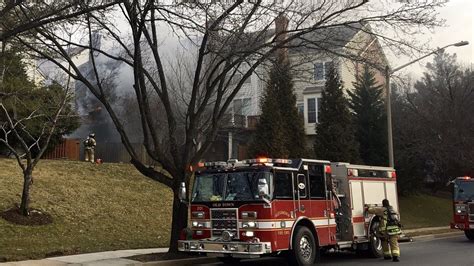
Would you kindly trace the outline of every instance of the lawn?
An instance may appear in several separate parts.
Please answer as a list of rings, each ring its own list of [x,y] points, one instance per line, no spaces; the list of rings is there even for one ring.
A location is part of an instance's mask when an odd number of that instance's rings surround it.
[[[403,197],[399,198],[401,221],[405,229],[419,228],[424,227],[431,227],[448,226],[452,218],[452,200],[448,198],[443,198],[422,194],[417,196]]]
[[[42,160],[34,173],[35,180],[31,192],[31,207],[48,212],[53,216],[53,223],[48,225],[32,227],[13,225],[0,218],[0,260],[20,260],[38,258],[54,255],[82,253],[121,249],[164,247],[168,245],[171,218],[171,204],[172,192],[162,185],[144,177],[129,164],[110,164],[94,165],[86,162]],[[14,160],[0,159],[0,212],[20,202],[22,183],[21,171]]]
[[[87,162],[42,160],[34,174],[35,179],[31,192],[31,207],[48,212],[53,216],[53,224],[31,227],[11,224],[0,218],[0,261],[20,260],[41,258],[52,256],[122,249],[164,247],[168,245],[171,217],[171,203],[172,193],[162,185],[144,177],[130,164],[111,164],[94,165]],[[449,225],[452,213],[451,200],[425,195],[399,198],[402,222],[406,229],[413,228]],[[14,160],[0,159],[0,212],[20,202],[22,183],[21,171]]]

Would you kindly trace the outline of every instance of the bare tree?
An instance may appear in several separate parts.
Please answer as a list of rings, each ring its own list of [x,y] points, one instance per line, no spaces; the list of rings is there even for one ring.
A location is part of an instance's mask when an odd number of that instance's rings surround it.
[[[411,142],[411,148],[415,150],[418,156],[412,156],[411,163],[419,161],[418,168],[423,169],[425,176],[430,176],[436,184],[435,188],[443,187],[445,183],[454,177],[469,174],[472,170],[472,166],[474,162],[474,119],[472,115],[474,111],[474,89],[472,85],[474,74],[471,70],[461,67],[456,61],[455,55],[450,55],[442,52],[437,54],[432,63],[428,63],[423,77],[414,84],[414,88],[411,92],[406,94],[406,101],[405,108],[397,111],[406,111],[403,118],[406,122],[401,122],[398,131],[402,131],[399,137],[411,138],[405,142]],[[414,135],[406,135],[412,130],[416,130]],[[409,152],[408,149],[402,151],[402,156]]]
[[[85,13],[97,10],[103,10],[122,2],[118,0],[102,1],[88,1],[89,5],[87,7],[82,0],[46,0],[40,1],[10,0],[5,0],[0,3],[0,16],[2,19],[0,22],[0,43],[14,36],[41,26],[56,22],[73,19]]]
[[[29,215],[30,188],[33,182],[33,172],[36,166],[47,149],[52,138],[61,128],[61,121],[68,120],[75,116],[69,105],[71,97],[67,90],[52,86],[48,90],[54,90],[49,93],[40,92],[38,91],[27,94],[23,92],[19,95],[12,95],[0,98],[0,144],[3,144],[14,156],[23,173],[23,190],[21,199],[20,210],[23,215]],[[13,113],[8,102],[12,101],[14,97],[16,108],[21,108],[28,112],[19,112]],[[32,99],[36,102],[32,108]],[[43,88],[38,90],[47,90]],[[28,105],[27,107],[21,105]]]
[[[177,242],[180,232],[187,225],[187,207],[178,198],[179,184],[184,181],[188,189],[191,175],[190,166],[198,162],[215,138],[227,109],[248,78],[273,57],[277,50],[306,47],[356,60],[365,61],[359,55],[367,44],[363,42],[352,45],[350,49],[343,49],[339,42],[331,42],[331,29],[364,24],[362,29],[375,36],[386,46],[406,52],[417,48],[412,42],[397,38],[396,34],[410,33],[424,27],[430,28],[439,24],[435,17],[436,8],[443,4],[439,1],[416,1],[409,3],[382,1],[372,4],[365,0],[329,1],[243,1],[195,1],[191,3],[149,0],[145,1],[124,1],[112,12],[108,14],[91,11],[82,16],[82,22],[75,21],[83,27],[84,38],[68,39],[58,26],[52,29],[35,27],[36,44],[18,35],[16,39],[35,52],[53,62],[72,77],[85,85],[97,98],[108,112],[131,158],[131,162],[142,174],[167,186],[174,191],[170,252],[177,252]],[[95,54],[102,55],[113,61],[118,61],[129,67],[133,74],[133,91],[139,112],[143,145],[150,157],[160,163],[162,169],[155,169],[142,162],[132,144],[117,109],[108,99],[107,94],[102,85],[103,76],[97,66]],[[186,71],[175,71],[180,67],[164,60],[166,51],[161,43],[165,36],[165,28],[170,28],[177,40],[193,48],[193,68]],[[67,45],[88,50],[90,54],[90,64],[94,74],[92,78],[88,78],[80,69],[66,49]],[[275,31],[273,25],[278,16],[286,16],[290,22],[288,29]],[[93,44],[92,34],[98,31],[103,36],[103,40],[111,49],[102,49]],[[154,108],[158,104],[164,119],[155,119]],[[117,27],[125,22],[127,29]],[[310,34],[319,38],[309,38]],[[180,73],[179,77],[171,73]],[[64,67],[64,62],[71,67]]]

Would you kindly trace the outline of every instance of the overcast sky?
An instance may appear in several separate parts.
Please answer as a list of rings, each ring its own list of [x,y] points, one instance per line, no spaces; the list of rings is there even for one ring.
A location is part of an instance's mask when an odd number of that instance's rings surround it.
[[[451,0],[446,6],[439,10],[439,16],[446,20],[446,27],[437,28],[433,33],[428,32],[422,37],[431,42],[431,46],[435,49],[453,43],[461,41],[469,41],[469,45],[461,47],[450,47],[445,51],[451,54],[456,53],[459,62],[467,66],[471,66],[474,62],[474,0]],[[401,71],[402,74],[409,74],[415,78],[421,77],[423,71],[424,65],[433,60],[432,56],[425,59]],[[392,67],[397,67],[416,58],[391,58],[391,63]]]

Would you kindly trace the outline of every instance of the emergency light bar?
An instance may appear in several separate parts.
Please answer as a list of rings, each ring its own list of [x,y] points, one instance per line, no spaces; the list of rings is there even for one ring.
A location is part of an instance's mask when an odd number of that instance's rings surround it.
[[[392,171],[390,171],[384,172],[386,171],[377,172],[377,170],[373,170],[375,171],[369,171],[369,175],[371,176],[363,176],[366,177],[383,177],[392,178],[396,178],[396,172]],[[359,177],[359,170],[357,169],[348,169],[348,176],[353,177]],[[386,176],[380,176],[385,174],[386,172]],[[361,171],[363,171],[362,169]],[[363,172],[362,174],[364,174]],[[365,174],[367,174],[366,172]]]
[[[221,161],[218,161],[214,162],[206,162],[204,163],[204,167],[210,168],[212,167],[216,168],[219,167],[223,167],[227,166],[227,162]]]
[[[281,164],[292,164],[292,160],[286,159],[281,159],[263,158],[257,158],[255,159],[248,159],[243,161],[243,163],[250,164],[264,164],[268,163]]]

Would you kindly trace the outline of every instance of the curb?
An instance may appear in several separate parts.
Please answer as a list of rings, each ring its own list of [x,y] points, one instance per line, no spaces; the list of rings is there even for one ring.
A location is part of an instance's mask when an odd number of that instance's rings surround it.
[[[192,265],[196,263],[212,263],[217,262],[216,258],[214,257],[198,257],[196,258],[188,258],[184,259],[168,260],[158,261],[146,262],[139,265],[150,266],[156,265],[161,266],[165,266],[186,265]]]
[[[455,232],[441,233],[435,234],[423,235],[412,237],[413,240],[425,240],[441,238],[448,237],[460,236],[464,235],[463,231],[458,231],[460,232]]]

